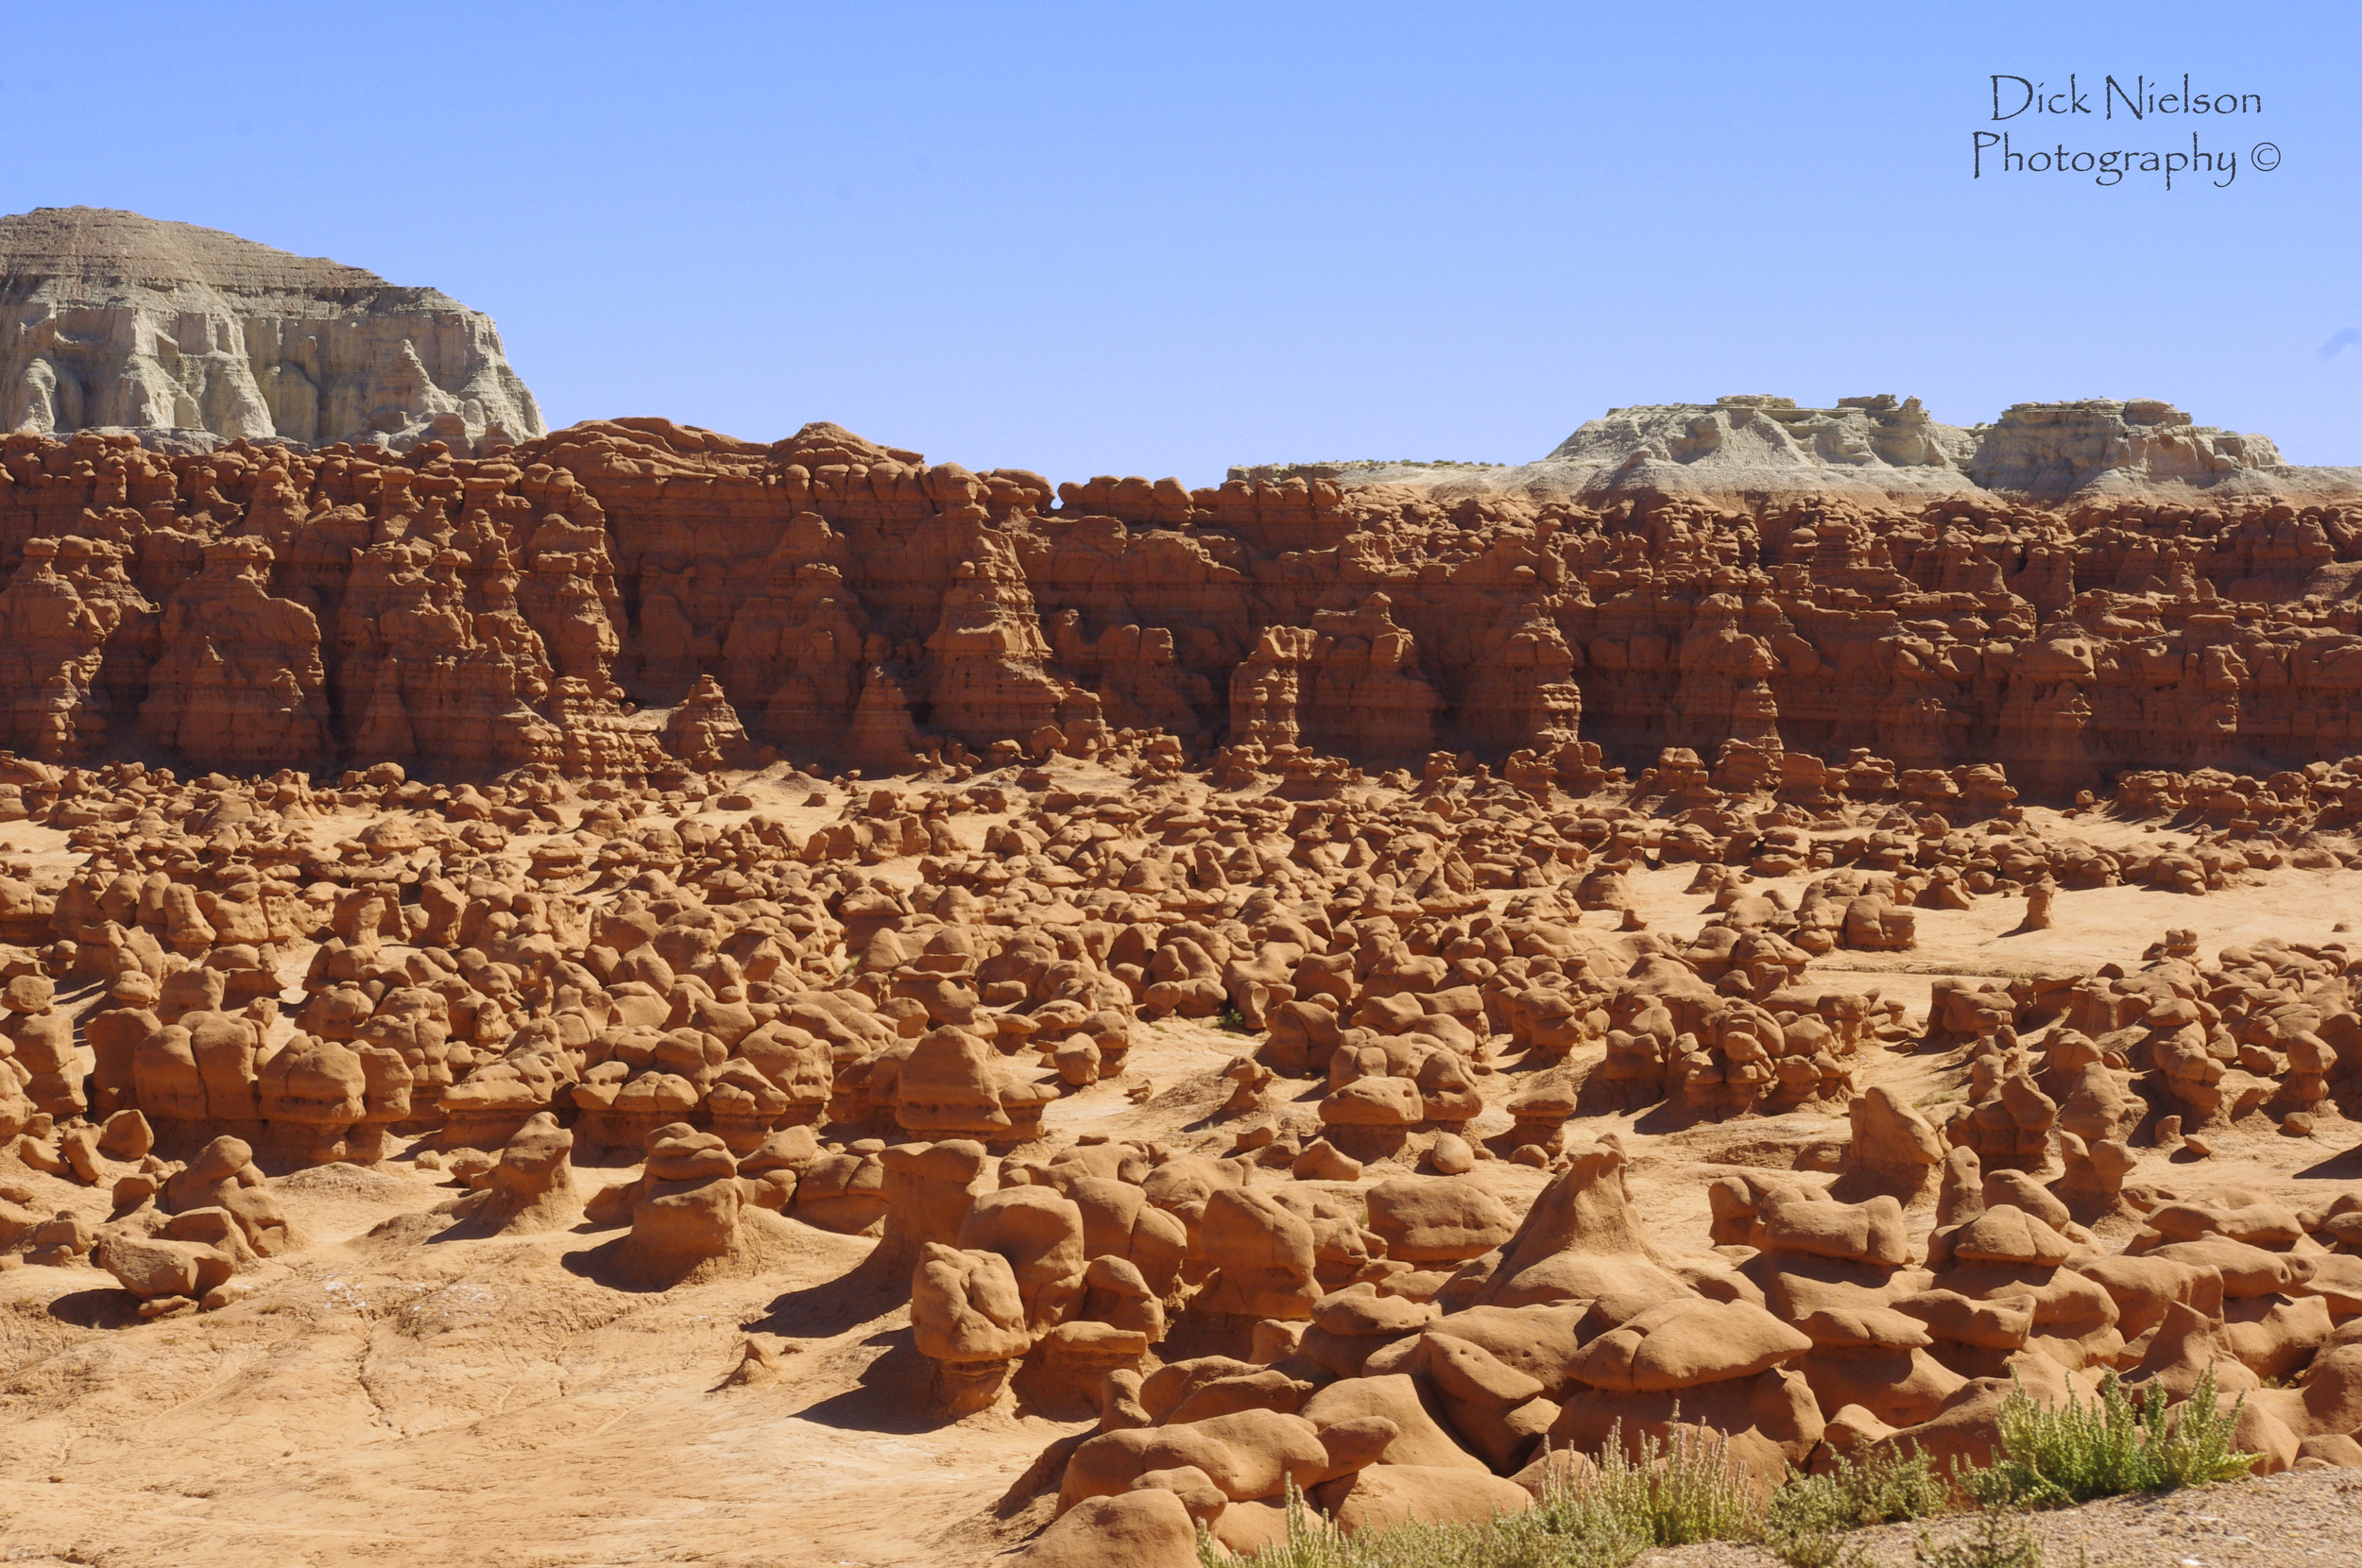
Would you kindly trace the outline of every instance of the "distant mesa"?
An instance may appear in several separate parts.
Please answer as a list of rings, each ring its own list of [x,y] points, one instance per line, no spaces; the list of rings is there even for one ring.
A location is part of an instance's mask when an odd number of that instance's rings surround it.
[[[2268,437],[2199,425],[2171,403],[2147,399],[2015,403],[1992,423],[1964,428],[1934,420],[1918,399],[1881,395],[1840,398],[1832,408],[1801,407],[1788,397],[1732,394],[1710,402],[1619,407],[1583,424],[1539,461],[1515,466],[1461,462],[1263,465],[1232,469],[1231,477],[1397,484],[1458,493],[1504,492],[1602,501],[1620,495],[1676,494],[1765,500],[1808,493],[1905,501],[1995,491],[2042,500],[2166,486],[2260,494],[2351,493],[2358,479],[2353,469],[2290,468]]]
[[[128,431],[158,451],[207,451],[236,437],[317,447],[345,441],[403,451],[429,437],[472,453],[547,434],[536,399],[508,364],[493,320],[433,288],[398,287],[370,272],[324,259],[300,257],[222,231],[111,210],[73,207],[0,217],[0,309],[16,328],[0,349],[0,393],[8,429],[61,435],[83,430]]]

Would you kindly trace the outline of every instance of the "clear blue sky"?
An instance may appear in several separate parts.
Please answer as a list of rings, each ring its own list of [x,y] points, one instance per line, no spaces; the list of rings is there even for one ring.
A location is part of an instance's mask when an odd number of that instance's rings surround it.
[[[2098,395],[2168,398],[2206,422],[2271,435],[2294,462],[2362,464],[2362,342],[2325,360],[2323,345],[2362,321],[2361,12],[2350,6],[1996,5],[1352,6],[212,6],[20,9],[0,71],[14,154],[0,177],[0,207],[97,204],[204,224],[444,290],[491,315],[552,421],[651,413],[768,440],[818,418],[967,465],[1216,480],[1228,462],[1365,456],[1529,460],[1611,405],[1773,391],[1812,404],[1857,393],[1919,394],[1940,418],[1973,424],[2013,401]],[[2106,74],[2263,95],[2260,116],[1991,118],[1994,72],[2063,85],[2071,70],[2095,108]],[[2136,175],[2112,190],[2074,174],[1969,178],[1974,131],[2009,129],[2014,146],[2237,150],[2233,186]],[[2268,138],[2283,150],[2274,172],[2252,169],[2248,149]]]

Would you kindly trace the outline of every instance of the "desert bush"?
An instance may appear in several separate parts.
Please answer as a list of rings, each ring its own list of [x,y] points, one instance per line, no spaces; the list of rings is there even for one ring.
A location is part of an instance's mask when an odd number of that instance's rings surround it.
[[[1924,1530],[1914,1543],[1913,1561],[1917,1568],[2045,1568],[2045,1557],[2039,1542],[2018,1513],[2004,1509],[1986,1509],[1968,1531],[1939,1546]]]
[[[1570,1477],[1553,1477],[1531,1509],[1480,1523],[1409,1522],[1395,1528],[1345,1537],[1308,1508],[1292,1487],[1288,1494],[1287,1541],[1253,1555],[1230,1560],[1233,1568],[1619,1568],[1649,1547],[1754,1537],[1762,1509],[1743,1476],[1731,1465],[1724,1438],[1695,1427],[1677,1427],[1669,1442],[1645,1437],[1636,1455],[1626,1455],[1618,1427],[1598,1457],[1596,1468]],[[1218,1561],[1209,1539],[1202,1542],[1201,1558],[1208,1565]]]
[[[1623,1568],[1649,1543],[1637,1536],[1561,1533],[1538,1508],[1480,1522],[1411,1521],[1393,1528],[1346,1536],[1306,1506],[1292,1484],[1287,1495],[1286,1542],[1243,1557],[1222,1558],[1202,1526],[1199,1556],[1204,1568]]]
[[[1597,1469],[1552,1489],[1533,1511],[1552,1520],[1560,1533],[1600,1539],[1634,1537],[1646,1545],[1677,1545],[1707,1541],[1750,1539],[1755,1532],[1762,1508],[1744,1477],[1732,1464],[1723,1436],[1700,1427],[1676,1425],[1670,1442],[1662,1442],[1652,1434],[1642,1439],[1637,1456],[1626,1455],[1618,1423],[1597,1457]]]
[[[1988,1470],[1962,1472],[1962,1487],[1989,1508],[2079,1504],[2097,1497],[2212,1483],[2244,1476],[2257,1457],[2231,1448],[2239,1405],[2222,1409],[2212,1371],[2203,1375],[2187,1401],[2169,1410],[2163,1396],[2150,1396],[2137,1411],[2112,1372],[2105,1376],[2097,1397],[2089,1403],[2071,1399],[2056,1407],[2038,1402],[2014,1382],[1999,1415],[1999,1432],[2004,1457]]]
[[[1832,1471],[1817,1475],[1794,1473],[1768,1505],[1761,1531],[1764,1545],[1791,1568],[1844,1568],[1867,1560],[1865,1552],[1846,1540],[1847,1533],[1865,1526],[1928,1516],[1943,1511],[1949,1503],[1950,1487],[1926,1457],[1914,1452],[1908,1458],[1881,1450],[1860,1461],[1843,1457]]]

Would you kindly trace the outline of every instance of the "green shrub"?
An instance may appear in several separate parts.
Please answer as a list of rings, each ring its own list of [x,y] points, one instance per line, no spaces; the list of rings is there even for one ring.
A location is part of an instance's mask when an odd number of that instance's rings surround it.
[[[1776,1534],[1767,1531],[1764,1541],[1765,1547],[1789,1568],[1874,1568],[1874,1560],[1865,1549],[1843,1529],[1831,1526],[1784,1528]]]
[[[1635,1457],[1625,1454],[1618,1426],[1598,1457],[1596,1469],[1566,1479],[1553,1477],[1531,1509],[1480,1523],[1409,1522],[1394,1528],[1346,1538],[1304,1506],[1299,1493],[1289,1489],[1286,1542],[1232,1562],[1232,1568],[1620,1568],[1651,1546],[1754,1538],[1762,1512],[1743,1475],[1732,1466],[1723,1437],[1694,1427],[1677,1427],[1669,1443],[1645,1437]],[[1209,1566],[1217,1561],[1209,1537],[1201,1539],[1201,1559]]]
[[[1987,1509],[1968,1532],[1940,1546],[1924,1530],[1915,1542],[1913,1559],[1918,1568],[2045,1568],[2045,1559],[2039,1542],[2020,1516],[2008,1510]]]
[[[1643,1438],[1637,1457],[1626,1455],[1618,1423],[1597,1458],[1597,1471],[1552,1489],[1532,1510],[1551,1520],[1559,1533],[1596,1539],[1634,1537],[1646,1545],[1678,1545],[1708,1541],[1750,1539],[1756,1531],[1761,1508],[1743,1475],[1731,1464],[1726,1439],[1703,1428],[1676,1425],[1669,1444],[1651,1435]]]
[[[1286,1542],[1241,1558],[1219,1558],[1210,1537],[1201,1525],[1199,1557],[1204,1568],[1624,1568],[1649,1542],[1637,1537],[1560,1534],[1538,1508],[1481,1522],[1410,1521],[1394,1528],[1346,1537],[1304,1505],[1292,1483],[1287,1496]]]
[[[1924,1517],[1943,1511],[1949,1503],[1949,1486],[1926,1456],[1914,1453],[1907,1458],[1890,1450],[1878,1450],[1862,1461],[1844,1457],[1828,1474],[1814,1475],[1795,1472],[1773,1498],[1767,1512],[1767,1528],[1795,1525],[1846,1529]]]
[[[2106,1374],[2097,1400],[2052,1406],[2038,1402],[2015,1383],[2004,1401],[1998,1423],[2004,1457],[1987,1471],[1963,1471],[1961,1485],[1989,1508],[2079,1504],[2097,1497],[2204,1484],[2244,1476],[2258,1456],[2234,1452],[2230,1444],[2239,1406],[2225,1413],[2219,1406],[2212,1371],[2203,1375],[2187,1401],[2168,1411],[2164,1397],[2150,1397],[2137,1412],[2113,1372]]]
[[[1868,1560],[1865,1552],[1845,1541],[1845,1533],[1869,1525],[1924,1517],[1943,1511],[1948,1505],[1950,1488],[1925,1456],[1915,1453],[1907,1458],[1881,1450],[1861,1462],[1845,1457],[1827,1474],[1812,1475],[1795,1472],[1770,1502],[1761,1529],[1764,1545],[1792,1568],[1843,1568]]]

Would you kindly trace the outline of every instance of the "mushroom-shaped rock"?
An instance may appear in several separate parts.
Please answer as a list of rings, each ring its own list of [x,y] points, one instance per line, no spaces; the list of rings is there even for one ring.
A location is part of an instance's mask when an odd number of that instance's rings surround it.
[[[987,1407],[999,1398],[1013,1361],[1028,1353],[1033,1344],[1016,1278],[1007,1260],[993,1253],[966,1251],[929,1241],[923,1245],[913,1279],[912,1312],[916,1348],[937,1365],[934,1395],[949,1409],[959,1416]]]
[[[886,1221],[889,1211],[886,1188],[890,1175],[883,1161],[884,1150],[876,1149],[874,1140],[864,1140],[868,1147],[819,1151],[796,1178],[795,1219],[840,1234],[875,1234]],[[956,1236],[956,1227],[940,1238],[950,1240]]]
[[[2072,1251],[2072,1244],[2045,1222],[2012,1204],[1994,1206],[1949,1234],[1949,1255],[1958,1261],[2053,1266],[2063,1262]]]
[[[1190,1467],[1200,1469],[1229,1500],[1247,1501],[1280,1495],[1291,1479],[1303,1488],[1327,1478],[1331,1461],[1313,1421],[1265,1408],[1251,1408],[1198,1421],[1106,1433],[1089,1439],[1074,1451],[1061,1484],[1060,1508],[1066,1511],[1087,1498],[1122,1492],[1143,1473]]]
[[[727,1254],[737,1242],[744,1200],[734,1160],[721,1138],[682,1124],[671,1124],[649,1134],[646,1167],[632,1205],[632,1227],[624,1251],[634,1272],[647,1279],[675,1280],[703,1261]]]
[[[94,1264],[114,1276],[122,1287],[144,1300],[180,1298],[196,1301],[231,1278],[235,1270],[234,1258],[218,1246],[163,1236],[145,1236],[112,1231],[99,1237],[91,1256]]]
[[[232,1136],[221,1136],[209,1141],[184,1167],[166,1178],[157,1195],[158,1206],[169,1215],[214,1207],[233,1215],[248,1247],[258,1255],[270,1256],[291,1250],[298,1240],[283,1210],[269,1191],[248,1143]]]
[[[1772,1194],[1759,1210],[1763,1248],[1895,1268],[1908,1262],[1910,1253],[1903,1209],[1896,1198],[1882,1195],[1858,1204],[1814,1201],[1792,1189]]]
[[[922,1035],[901,1065],[896,1086],[895,1121],[906,1131],[926,1138],[974,1138],[990,1144],[1010,1141],[1014,1131],[1012,1118],[1001,1099],[1003,1072],[991,1047],[984,1039],[960,1028],[937,1028]]]
[[[1084,1224],[1079,1207],[1049,1187],[1028,1185],[1001,1188],[976,1199],[960,1227],[957,1243],[962,1250],[991,1252],[1006,1259],[1012,1267],[1029,1327],[1038,1332],[1067,1320],[1081,1303],[1086,1262]]]
[[[1145,1487],[1116,1494],[1091,1496],[1059,1518],[1011,1560],[1020,1568],[1098,1568],[1119,1562],[1126,1568],[1199,1568],[1198,1523],[1179,1494],[1161,1487]]]
[[[748,1202],[776,1213],[783,1213],[795,1198],[801,1176],[819,1157],[818,1138],[812,1126],[799,1124],[771,1131],[753,1150],[738,1157],[738,1171]]]
[[[558,1124],[554,1113],[537,1113],[504,1147],[498,1158],[482,1177],[483,1186],[452,1203],[451,1211],[472,1231],[483,1234],[544,1232],[568,1227],[581,1217],[582,1205],[573,1188],[572,1159],[573,1133]]]
[[[307,1165],[330,1164],[346,1157],[346,1134],[366,1116],[368,1079],[363,1062],[350,1048],[336,1042],[298,1035],[262,1065],[258,1085],[261,1112],[282,1156]]]
[[[1506,1107],[1515,1121],[1509,1138],[1514,1145],[1537,1147],[1553,1151],[1561,1146],[1564,1125],[1578,1108],[1577,1089],[1572,1080],[1557,1068],[1540,1074],[1509,1100]]]
[[[1334,1126],[1396,1128],[1417,1125],[1425,1112],[1418,1082],[1412,1078],[1390,1076],[1361,1077],[1330,1091],[1319,1106],[1322,1122]]]
[[[546,1070],[536,1070],[530,1060],[521,1063],[503,1060],[477,1066],[467,1078],[444,1090],[440,1101],[445,1120],[438,1141],[442,1148],[497,1150],[536,1113],[547,1109],[559,1086]]]
[[[1256,1319],[1303,1320],[1322,1292],[1316,1282],[1312,1230],[1309,1222],[1261,1190],[1226,1188],[1213,1192],[1206,1203],[1197,1247],[1214,1271],[1199,1300],[1207,1310]]]
[[[1367,1467],[1316,1487],[1310,1497],[1331,1519],[1340,1532],[1349,1537],[1367,1531],[1384,1531],[1413,1521],[1462,1521],[1475,1523],[1523,1511],[1533,1505],[1533,1496],[1515,1482],[1488,1474],[1472,1474],[1462,1466],[1427,1466],[1385,1463]]]
[[[1461,1178],[1426,1179],[1404,1176],[1382,1182],[1366,1193],[1370,1228],[1386,1241],[1388,1257],[1413,1263],[1459,1262],[1486,1253],[1509,1240],[1515,1228],[1515,1219],[1500,1202],[1472,1181]]]
[[[1605,1391],[1660,1391],[1749,1377],[1811,1350],[1811,1338],[1747,1302],[1717,1302],[1702,1298],[1653,1306],[1592,1342],[1568,1370],[1568,1377]]]
[[[1152,1344],[1148,1332],[1080,1317],[1054,1326],[1042,1336],[1019,1378],[1020,1390],[1028,1405],[1043,1410],[1061,1409],[1082,1418],[1102,1413],[1103,1392],[1110,1373],[1136,1370]]]

